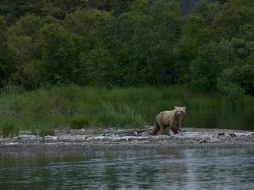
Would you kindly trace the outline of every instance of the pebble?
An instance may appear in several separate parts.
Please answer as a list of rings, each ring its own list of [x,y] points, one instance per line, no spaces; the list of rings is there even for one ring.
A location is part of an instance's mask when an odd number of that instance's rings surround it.
[[[230,135],[229,133],[230,137],[236,137],[238,136],[234,133],[230,133]]]
[[[45,136],[44,143],[54,143],[59,144],[68,142],[73,144],[78,143],[109,143],[120,142],[120,144],[127,144],[131,143],[140,144],[149,144],[153,145],[154,143],[161,144],[200,144],[204,143],[208,144],[217,143],[223,144],[232,142],[232,140],[236,143],[242,144],[240,143],[246,142],[253,143],[253,132],[248,131],[226,130],[222,131],[218,129],[204,129],[186,128],[182,135],[175,135],[171,133],[170,135],[156,135],[154,136],[148,135],[152,128],[134,129],[117,129],[113,128],[109,129],[92,129],[80,130],[74,130],[72,129],[68,131],[68,129],[62,130],[56,130],[56,136]],[[19,143],[32,144],[38,141],[39,143],[39,137],[31,134],[28,130],[23,132],[21,132],[19,136],[11,138],[0,138],[0,143],[1,145],[13,143]],[[232,137],[230,138],[219,138],[221,137]]]
[[[218,137],[223,136],[225,136],[225,132],[220,132],[222,133],[218,133]]]

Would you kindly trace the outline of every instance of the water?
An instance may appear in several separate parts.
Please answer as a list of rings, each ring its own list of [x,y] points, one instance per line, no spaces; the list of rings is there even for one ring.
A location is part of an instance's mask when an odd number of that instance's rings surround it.
[[[246,149],[180,149],[182,150],[154,151],[120,151],[115,152],[109,151],[86,153],[79,152],[49,153],[0,153],[0,190],[17,189],[39,189],[43,190],[48,189],[252,189],[254,185],[254,150]]]
[[[206,128],[236,129],[245,130],[254,130],[254,116],[253,118],[254,112],[254,105],[250,108],[246,106],[247,107],[243,108],[239,106],[239,108],[234,108],[229,106],[221,107],[216,107],[216,104],[215,107],[204,108],[187,110],[187,114],[186,115],[183,119],[183,126],[187,127]]]

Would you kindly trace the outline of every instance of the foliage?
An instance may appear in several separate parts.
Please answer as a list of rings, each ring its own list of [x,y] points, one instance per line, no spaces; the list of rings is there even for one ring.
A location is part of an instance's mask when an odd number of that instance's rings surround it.
[[[54,24],[47,24],[42,27],[39,32],[37,42],[39,50],[40,48],[40,53],[42,64],[42,76],[45,83],[53,84],[57,84],[75,82],[77,76],[76,76],[79,65],[78,57],[79,55],[79,43],[80,39],[76,34],[72,33],[66,29],[61,25],[56,23]]]
[[[104,111],[100,116],[99,119],[99,123],[100,121],[102,125],[108,127],[132,127],[136,128],[143,127],[144,125],[144,119],[141,115],[136,113],[130,106],[124,104],[120,104],[116,103],[117,104],[112,104],[104,103],[102,107]]]
[[[155,86],[181,84],[189,85],[193,88],[204,92],[211,93],[217,90],[226,95],[238,92],[248,95],[253,95],[252,73],[251,69],[254,62],[254,2],[246,0],[214,1],[207,0],[193,1],[189,2],[191,10],[186,10],[186,0],[130,0],[126,1],[108,0],[72,0],[37,0],[30,0],[26,1],[14,0],[8,1],[4,0],[0,6],[0,35],[0,88],[11,86],[31,90],[65,84],[91,85],[109,87],[121,87],[150,85]]]
[[[199,88],[205,90],[203,91],[208,91],[216,89],[217,79],[222,70],[226,67],[231,65],[235,58],[234,51],[234,50],[230,42],[226,41],[221,41],[220,43],[216,43],[212,42],[206,45],[199,49],[197,58],[193,60],[191,67],[191,69],[192,83]]]
[[[89,126],[89,122],[87,120],[80,116],[73,118],[70,123],[70,127],[73,129],[79,129],[84,128]]]
[[[138,128],[147,125],[153,125],[156,114],[163,110],[171,110],[175,106],[186,106],[188,115],[183,119],[183,127],[201,127],[232,128],[253,129],[253,116],[254,101],[253,97],[243,96],[239,99],[234,97],[234,102],[230,99],[218,95],[218,93],[209,95],[198,92],[194,92],[189,89],[182,86],[129,88],[114,88],[110,89],[93,87],[83,87],[75,85],[67,85],[69,86],[55,87],[48,89],[40,89],[28,92],[13,88],[10,88],[0,94],[1,105],[0,110],[0,116],[2,119],[0,122],[0,134],[3,130],[3,127],[7,125],[6,129],[15,128],[12,131],[27,129],[40,136],[53,135],[56,128],[117,127],[122,128],[126,127],[131,128]],[[17,133],[12,132],[13,136]],[[237,109],[234,108],[235,104]]]
[[[2,129],[2,133],[1,133],[4,138],[9,137],[17,136],[19,133],[19,128],[13,123],[9,121],[5,121],[2,125],[1,127]]]
[[[221,77],[219,79],[218,88],[222,90],[224,93],[232,95],[247,94],[254,95],[254,65],[244,64],[242,65],[237,65],[231,68],[227,69],[224,70]]]
[[[35,42],[37,37],[38,32],[41,26],[42,26],[42,22],[40,18],[36,16],[32,15],[28,15],[19,19],[15,24],[11,25],[8,29],[8,45],[11,55],[13,61],[12,66],[13,64],[12,73],[10,79],[8,82],[18,86],[22,86],[26,89],[32,89],[37,87],[38,89],[40,81],[38,73],[39,69],[38,64],[40,61],[38,55],[38,49]]]
[[[39,131],[38,135],[43,138],[41,139],[44,141],[45,136],[50,135],[51,135],[51,136],[55,134],[54,129],[50,128],[51,127],[47,127],[45,128],[41,128]]]
[[[7,40],[7,26],[4,18],[0,16],[0,87],[4,87],[9,79],[12,71],[13,69],[9,50]]]

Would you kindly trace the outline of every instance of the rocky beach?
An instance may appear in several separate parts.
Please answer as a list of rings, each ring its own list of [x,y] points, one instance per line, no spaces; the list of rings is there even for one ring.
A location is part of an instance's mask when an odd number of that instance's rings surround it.
[[[28,151],[55,151],[76,150],[80,151],[101,150],[109,149],[114,150],[137,149],[160,149],[193,148],[209,148],[246,147],[254,147],[254,132],[249,131],[222,129],[189,128],[183,128],[184,132],[177,134],[170,133],[170,135],[157,135],[153,136],[149,135],[153,128],[153,127],[148,126],[141,129],[119,129],[115,128],[97,129],[59,129],[55,131],[55,135],[51,136],[40,137],[31,133],[30,131],[21,131],[18,136],[9,138],[0,138],[0,151],[21,151],[25,150]]]

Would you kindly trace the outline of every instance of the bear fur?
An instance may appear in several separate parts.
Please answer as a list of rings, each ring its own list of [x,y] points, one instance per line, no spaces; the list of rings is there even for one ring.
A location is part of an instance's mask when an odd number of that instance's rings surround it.
[[[169,111],[163,111],[158,114],[155,119],[155,127],[153,133],[152,131],[152,135],[156,135],[159,131],[159,134],[166,134],[166,128],[169,127],[176,135],[180,130],[181,124],[183,116],[186,114],[186,107],[179,107],[175,106],[173,110]]]

